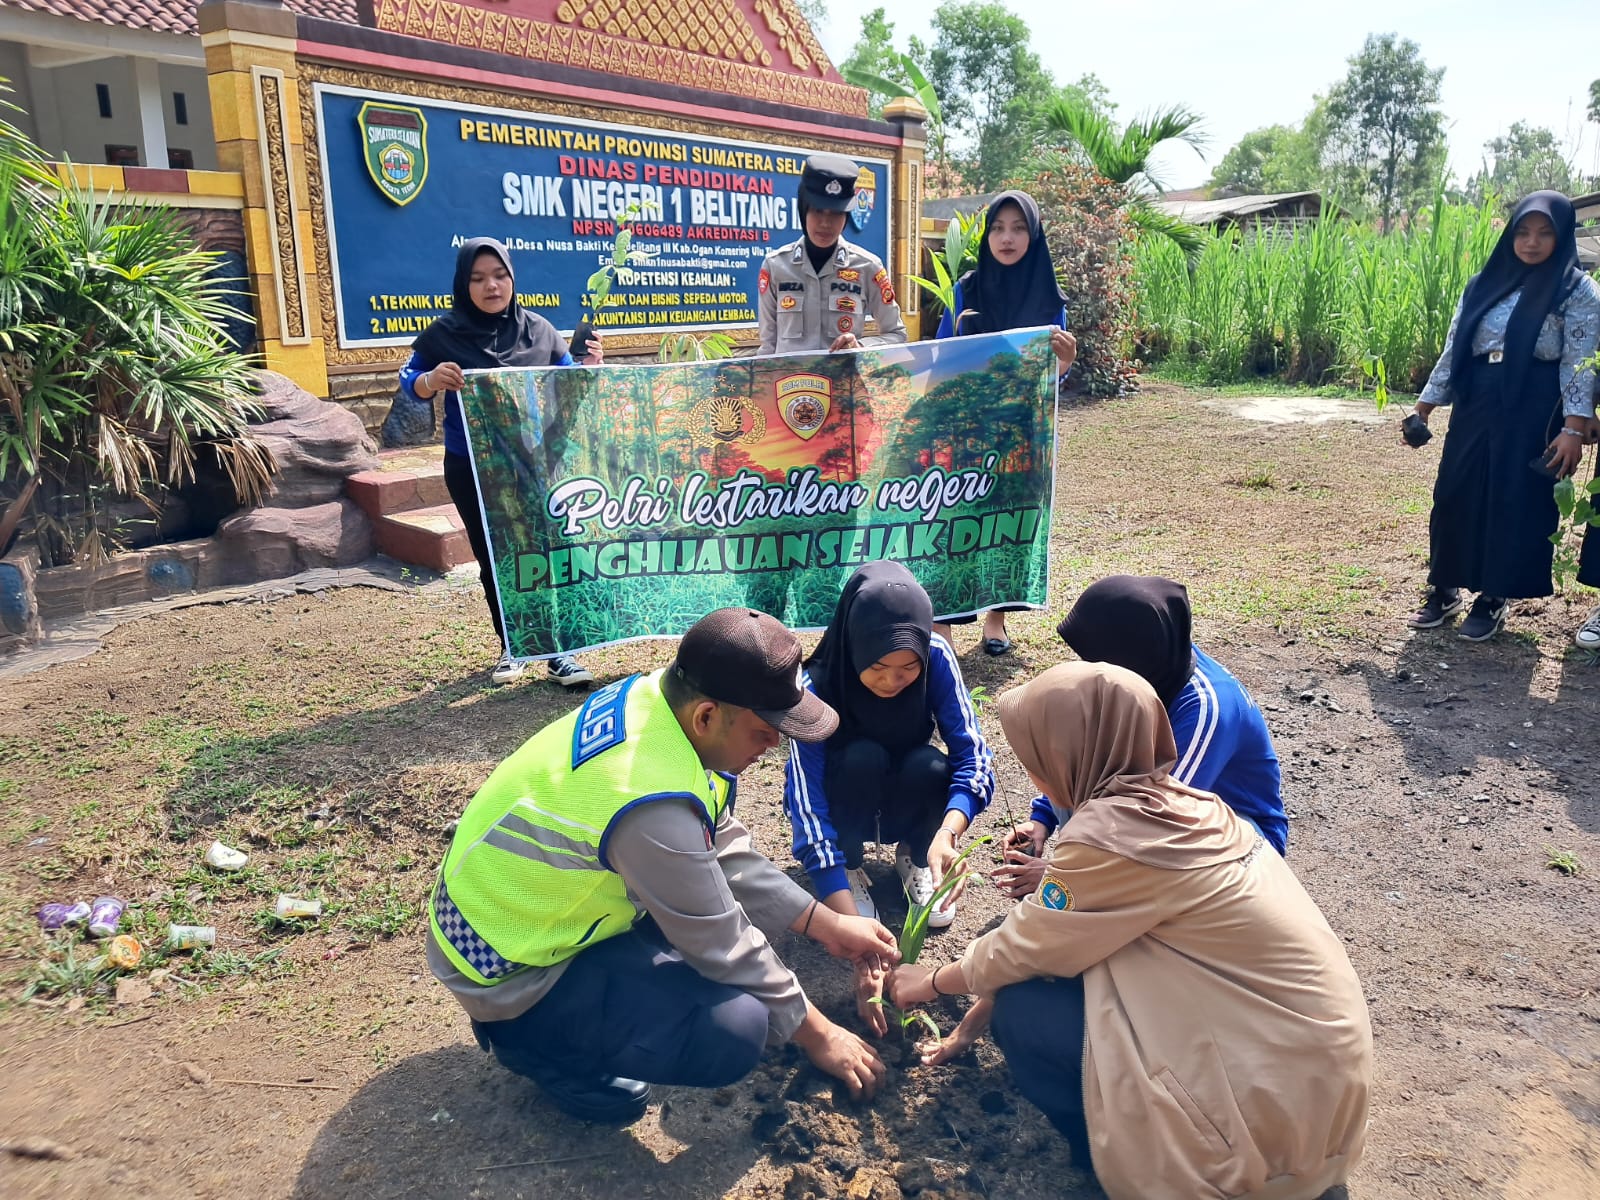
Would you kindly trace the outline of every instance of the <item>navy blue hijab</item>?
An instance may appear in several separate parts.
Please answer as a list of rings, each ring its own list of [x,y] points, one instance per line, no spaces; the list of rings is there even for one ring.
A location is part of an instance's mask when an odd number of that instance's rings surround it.
[[[966,314],[955,314],[955,333],[966,335],[1057,324],[1066,301],[1060,290],[1043,229],[1039,206],[1027,192],[1016,190],[1003,192],[988,206],[984,236],[979,247],[977,267],[960,279]],[[1016,205],[1028,225],[1029,244],[1021,260],[1006,267],[995,259],[989,246],[988,229],[1006,204]]]
[[[927,742],[935,730],[928,700],[928,678],[933,610],[927,593],[903,564],[891,560],[865,563],[847,581],[831,621],[807,665],[815,693],[839,713],[839,728],[828,742],[839,745],[863,738],[877,743],[893,753],[903,753]],[[892,698],[880,698],[861,683],[859,675],[888,654],[898,650],[912,650],[923,667],[917,679]]]
[[[1451,362],[1451,380],[1465,381],[1471,366],[1474,333],[1488,311],[1519,287],[1522,291],[1508,323],[1503,367],[1505,395],[1519,395],[1543,323],[1581,282],[1575,235],[1575,211],[1569,199],[1557,191],[1538,191],[1518,202],[1484,269],[1467,284],[1456,329]],[[1517,226],[1526,216],[1544,214],[1556,233],[1555,247],[1549,258],[1536,266],[1528,266],[1515,256],[1514,244]]]
[[[496,256],[515,280],[508,247],[493,238],[468,238],[458,250],[453,280],[453,304],[450,313],[434,321],[413,343],[413,349],[428,363],[456,362],[463,370],[552,365],[566,352],[565,343],[546,319],[523,308],[515,296],[503,311],[493,315],[476,308],[471,299],[469,285],[474,263],[482,252]]]

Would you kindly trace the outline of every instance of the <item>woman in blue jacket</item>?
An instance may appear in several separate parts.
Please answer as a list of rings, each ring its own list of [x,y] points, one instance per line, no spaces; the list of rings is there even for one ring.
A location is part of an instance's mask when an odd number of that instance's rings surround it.
[[[1288,825],[1281,794],[1280,766],[1263,715],[1241,684],[1223,667],[1191,643],[1192,616],[1185,586],[1159,577],[1112,576],[1088,586],[1058,627],[1058,635],[1083,661],[1112,663],[1138,673],[1152,685],[1166,708],[1179,754],[1169,773],[1174,781],[1218,795],[1280,854],[1286,853]],[[1022,825],[995,880],[1015,898],[1036,889],[1043,863],[1035,858],[1060,821],[1047,799],[1035,799],[1030,820]]]
[[[926,904],[957,856],[956,844],[993,795],[992,755],[982,735],[954,654],[946,640],[931,633],[932,611],[928,595],[902,563],[883,561],[864,564],[847,582],[827,630],[806,665],[805,685],[839,712],[840,728],[824,743],[792,742],[783,799],[793,827],[794,851],[824,903],[842,914],[876,916],[863,865],[865,843],[898,843],[897,870],[910,898]],[[954,918],[954,896],[930,917],[930,926],[946,927]],[[929,743],[936,728],[945,744],[944,752]]]
[[[457,252],[451,313],[434,321],[414,342],[412,355],[399,374],[401,389],[424,403],[444,391],[444,481],[467,533],[496,632],[502,643],[502,655],[491,676],[495,683],[510,683],[521,676],[528,665],[511,657],[464,425],[459,394],[467,370],[513,367],[571,366],[574,361],[564,340],[544,317],[522,308],[517,299],[509,252],[501,242],[488,238],[470,238]],[[549,659],[548,668],[552,680],[569,687],[591,682],[594,676],[569,655]],[[603,356],[598,337],[591,334],[584,365],[600,365]]]
[[[1026,191],[1014,190],[1001,193],[988,207],[977,267],[955,283],[953,307],[943,314],[935,338],[997,332],[1041,326],[1055,326],[1050,342],[1064,377],[1077,357],[1077,341],[1067,329],[1066,301],[1060,289],[1044,233],[1038,205]],[[1002,605],[986,612],[983,632],[985,652],[996,657],[1012,650],[1004,615],[1015,608]],[[949,625],[971,623],[973,617],[940,618],[938,632],[949,639]]]

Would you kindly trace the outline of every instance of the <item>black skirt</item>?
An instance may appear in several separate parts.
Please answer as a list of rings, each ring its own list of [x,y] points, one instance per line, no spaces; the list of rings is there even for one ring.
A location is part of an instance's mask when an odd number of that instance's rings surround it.
[[[1553,496],[1554,481],[1534,470],[1529,463],[1543,456],[1562,420],[1559,398],[1559,363],[1536,360],[1529,365],[1519,396],[1505,395],[1501,368],[1481,356],[1474,359],[1468,380],[1460,380],[1434,490],[1430,526],[1430,584],[1436,587],[1458,587],[1496,597],[1525,598],[1551,595],[1553,546],[1549,540],[1560,518]]]

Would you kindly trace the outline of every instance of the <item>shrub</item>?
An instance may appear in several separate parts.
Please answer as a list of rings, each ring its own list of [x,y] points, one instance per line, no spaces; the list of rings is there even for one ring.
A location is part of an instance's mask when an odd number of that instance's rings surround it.
[[[1125,210],[1130,200],[1125,188],[1082,166],[1066,163],[1022,184],[1038,201],[1046,228],[1046,237],[1068,306],[1069,326],[1078,340],[1078,357],[1072,373],[1072,385],[1089,396],[1114,396],[1126,389],[1137,373],[1133,353],[1134,294],[1132,286],[1134,230]]]
[[[249,434],[252,377],[249,361],[232,350],[221,329],[233,315],[228,284],[210,275],[217,256],[200,251],[169,208],[122,208],[61,185],[40,150],[14,128],[0,121],[0,554],[31,511],[44,563],[99,558],[115,546],[117,528],[110,504],[118,499],[157,508],[153,492],[192,481],[197,450],[205,444],[226,469],[241,501],[258,502],[274,470],[269,452]]]

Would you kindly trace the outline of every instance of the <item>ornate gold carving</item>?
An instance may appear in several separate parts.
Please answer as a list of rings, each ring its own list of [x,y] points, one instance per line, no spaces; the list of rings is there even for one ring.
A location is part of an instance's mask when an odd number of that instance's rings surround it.
[[[868,112],[866,91],[825,77],[833,72],[831,62],[791,0],[754,0],[754,8],[801,75],[771,69],[774,57],[735,0],[713,0],[721,10],[700,8],[674,11],[655,0],[564,0],[554,15],[561,24],[505,16],[446,0],[378,0],[374,24],[381,30],[523,58],[831,112],[862,116]]]
[[[274,273],[280,308],[282,342],[286,344],[310,342],[302,260],[295,227],[296,217],[287,140],[287,129],[281,94],[282,75],[258,69],[255,73],[261,128],[264,185],[268,192],[267,218],[277,260]]]

